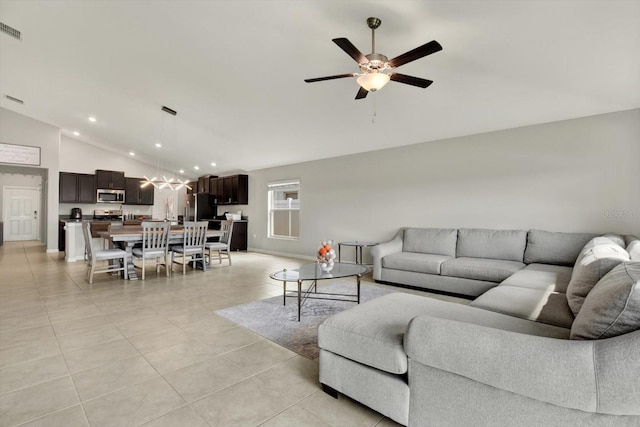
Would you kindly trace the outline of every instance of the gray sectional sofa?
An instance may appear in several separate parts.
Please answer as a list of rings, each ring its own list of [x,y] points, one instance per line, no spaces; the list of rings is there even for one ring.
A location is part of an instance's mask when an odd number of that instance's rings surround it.
[[[632,236],[561,233],[533,230],[437,229],[404,228],[390,241],[372,248],[374,280],[465,295],[475,299],[466,305],[403,293],[393,293],[351,308],[324,321],[319,327],[320,381],[330,394],[343,393],[402,424],[413,426],[534,426],[543,425],[582,426],[640,426],[640,240]]]

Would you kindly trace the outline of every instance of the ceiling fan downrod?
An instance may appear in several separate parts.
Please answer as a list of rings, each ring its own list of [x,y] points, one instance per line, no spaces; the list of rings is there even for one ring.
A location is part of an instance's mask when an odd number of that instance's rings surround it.
[[[371,53],[374,54],[375,52],[375,30],[381,25],[381,21],[379,18],[373,17],[369,17],[367,20],[367,24],[370,29],[371,27],[372,33],[372,49]]]

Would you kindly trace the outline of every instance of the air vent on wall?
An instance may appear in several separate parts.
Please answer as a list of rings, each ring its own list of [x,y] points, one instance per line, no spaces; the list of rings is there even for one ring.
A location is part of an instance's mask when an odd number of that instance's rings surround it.
[[[8,35],[17,39],[17,40],[21,40],[21,32],[14,28],[4,23],[0,22],[0,31],[1,31]]]
[[[20,104],[24,104],[24,101],[20,99],[13,97],[9,95],[5,95],[5,97],[9,100]]]
[[[176,111],[168,107],[164,106],[162,107],[162,111],[167,112],[167,113],[173,115],[174,117],[177,113]]]

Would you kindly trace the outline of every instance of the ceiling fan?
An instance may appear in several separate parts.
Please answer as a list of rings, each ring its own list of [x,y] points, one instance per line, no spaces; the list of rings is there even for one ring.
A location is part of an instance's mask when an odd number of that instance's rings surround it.
[[[351,77],[357,77],[357,83],[361,86],[354,99],[364,99],[369,92],[374,92],[380,89],[391,80],[397,82],[423,88],[429,87],[434,81],[392,72],[396,68],[405,64],[442,50],[442,46],[434,40],[389,60],[386,56],[375,52],[375,31],[381,24],[381,19],[370,16],[367,20],[368,27],[372,29],[372,53],[364,55],[346,38],[336,38],[331,40],[335,43],[358,63],[361,73],[351,73],[308,79],[304,79],[307,83]]]

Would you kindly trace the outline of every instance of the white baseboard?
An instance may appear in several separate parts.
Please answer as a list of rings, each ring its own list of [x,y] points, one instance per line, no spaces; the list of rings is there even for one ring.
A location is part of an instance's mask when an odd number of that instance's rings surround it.
[[[56,253],[61,252],[57,249],[48,249],[47,248],[46,253]]]
[[[297,254],[288,253],[275,251],[266,250],[257,248],[248,248],[248,251],[266,254],[271,255],[287,257],[291,258],[309,260],[314,261],[317,259],[313,256],[304,256]]]

